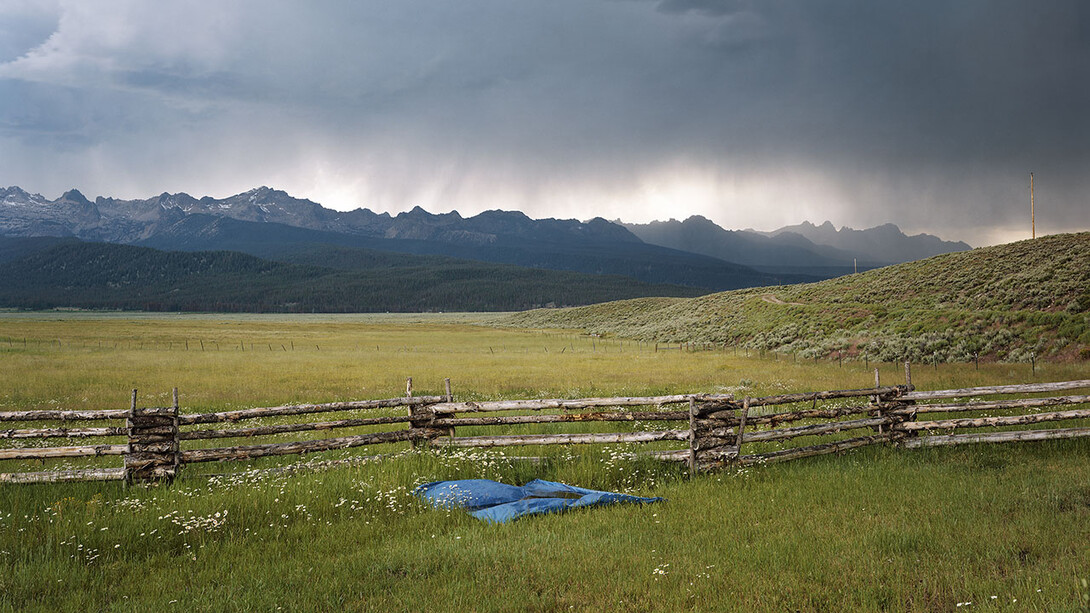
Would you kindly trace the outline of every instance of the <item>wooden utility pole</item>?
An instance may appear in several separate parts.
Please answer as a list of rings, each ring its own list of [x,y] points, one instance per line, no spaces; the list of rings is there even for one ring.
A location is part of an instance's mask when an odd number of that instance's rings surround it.
[[[1035,214],[1034,191],[1034,175],[1031,171],[1030,175],[1031,181],[1031,238],[1035,239]]]

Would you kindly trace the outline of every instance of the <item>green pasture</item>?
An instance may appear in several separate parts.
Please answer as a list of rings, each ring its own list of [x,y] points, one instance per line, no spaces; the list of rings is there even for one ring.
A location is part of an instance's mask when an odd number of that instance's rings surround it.
[[[124,486],[117,483],[0,486],[0,611],[268,611],[385,610],[884,611],[1085,611],[1090,562],[1090,441],[1084,440],[920,450],[881,448],[709,475],[690,475],[680,466],[631,457],[636,445],[415,452],[402,445],[260,461],[190,466],[171,486]],[[0,313],[0,410],[125,408],[135,387],[142,405],[167,405],[172,387],[180,389],[182,411],[205,412],[282,404],[399,397],[412,376],[415,394],[439,394],[449,376],[457,400],[712,392],[748,395],[872,386],[876,366],[885,384],[903,383],[903,365],[794,359],[725,347],[699,351],[588,336],[575,331],[493,328],[494,315],[266,316]],[[536,477],[666,498],[666,503],[525,519],[504,527],[482,524],[460,512],[429,509],[409,494],[420,483],[447,478],[491,478],[519,484]],[[1037,363],[1035,373],[1029,364],[915,364],[912,380],[919,389],[1090,378],[1087,362]],[[117,457],[84,462],[0,462],[0,471],[121,463]],[[346,463],[322,470],[255,471],[251,468],[346,459]],[[648,429],[676,427],[668,422],[623,426]],[[357,461],[369,453],[393,453],[381,461]],[[569,425],[609,432],[622,425]],[[497,431],[459,428],[459,436]]]

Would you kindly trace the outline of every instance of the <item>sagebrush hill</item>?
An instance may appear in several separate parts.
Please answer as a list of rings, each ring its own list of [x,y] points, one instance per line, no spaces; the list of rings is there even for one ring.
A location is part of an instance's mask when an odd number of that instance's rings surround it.
[[[974,359],[1025,362],[1035,356],[1053,359],[1090,359],[1090,232],[1053,236],[934,257],[816,283],[729,291],[695,298],[644,298],[562,310],[536,310],[510,316],[502,323],[521,327],[582,329],[592,333],[659,342],[715,342],[791,354],[801,358],[845,356],[885,361],[911,360],[970,361]]]

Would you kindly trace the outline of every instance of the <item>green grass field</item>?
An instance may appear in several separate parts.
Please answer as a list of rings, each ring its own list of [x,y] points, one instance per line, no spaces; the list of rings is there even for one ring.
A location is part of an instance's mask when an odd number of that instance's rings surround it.
[[[396,457],[317,471],[247,472],[276,462],[188,466],[171,487],[123,487],[120,483],[0,486],[0,610],[21,611],[529,610],[946,611],[1081,611],[1090,564],[1090,444],[1084,440],[920,450],[882,448],[718,474],[690,476],[679,466],[622,458],[634,445],[552,449],[543,463],[512,459],[500,452],[417,453],[395,446]],[[873,385],[873,375],[860,362],[794,361],[725,350],[686,352],[556,330],[546,332],[486,327],[489,315],[264,316],[0,313],[0,411],[47,408],[125,408],[132,388],[140,389],[141,404],[166,404],[173,386],[180,387],[182,411],[206,411],[280,404],[399,396],[410,376],[417,394],[440,393],[448,376],[459,399],[634,395],[705,391],[755,395]],[[658,505],[610,508],[521,520],[506,526],[485,525],[459,512],[428,509],[408,493],[427,480],[479,477],[521,483],[536,477],[669,499]],[[1090,364],[1075,363],[1003,364],[916,366],[912,378],[919,389],[1090,377]],[[902,382],[901,365],[880,364],[884,383]],[[313,459],[346,459],[348,452],[332,452]],[[510,455],[539,455],[536,450],[513,450]]]

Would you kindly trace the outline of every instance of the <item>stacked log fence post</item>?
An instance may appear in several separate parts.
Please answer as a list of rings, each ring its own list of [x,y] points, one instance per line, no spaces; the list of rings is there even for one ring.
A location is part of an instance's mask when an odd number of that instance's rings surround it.
[[[723,417],[739,410],[745,412],[746,408],[730,399],[721,399],[699,402],[694,399],[690,405],[690,439],[689,468],[694,473],[722,467],[737,459],[740,427],[742,418],[733,416]]]
[[[178,426],[178,397],[176,387],[173,393],[173,404],[169,407],[137,407],[137,389],[132,390],[130,413],[126,421],[128,444],[128,452],[124,456],[124,466],[125,482],[130,483],[160,480],[171,481],[175,476],[180,462]]]
[[[424,404],[410,404],[408,409],[411,444],[414,449],[427,448],[433,440],[441,436],[453,434],[453,427],[438,427],[435,423],[436,415],[431,406]],[[446,402],[454,402],[449,378],[444,380]],[[406,385],[406,398],[412,398],[412,379],[408,378]]]

